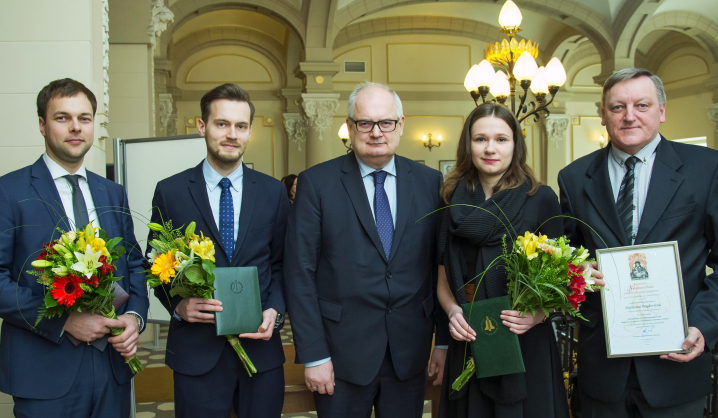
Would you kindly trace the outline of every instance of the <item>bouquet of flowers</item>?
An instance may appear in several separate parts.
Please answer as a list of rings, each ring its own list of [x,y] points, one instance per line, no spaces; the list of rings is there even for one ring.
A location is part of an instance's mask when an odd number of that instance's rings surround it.
[[[508,293],[513,310],[535,314],[540,310],[548,317],[551,311],[558,311],[585,320],[578,310],[580,302],[585,300],[585,291],[594,291],[594,281],[590,270],[582,267],[589,257],[589,252],[582,247],[578,248],[569,246],[569,240],[564,236],[551,240],[545,235],[537,235],[527,231],[514,242],[511,250],[507,249],[506,236],[502,240],[504,250],[502,255],[498,257],[506,270],[508,279]],[[452,385],[453,390],[460,390],[475,372],[474,358],[470,358],[463,372]]]
[[[208,299],[213,297],[214,285],[215,254],[214,243],[202,234],[198,237],[195,233],[196,224],[192,221],[182,234],[181,228],[174,228],[169,220],[162,225],[155,223],[148,223],[149,228],[155,232],[155,238],[148,243],[153,248],[147,257],[152,266],[146,273],[147,283],[152,288],[162,285],[170,285],[170,297],[178,295],[184,298],[198,297]],[[226,335],[227,339],[237,353],[247,372],[250,376],[257,371],[242,346],[237,335]]]
[[[60,238],[43,246],[43,251],[31,265],[36,269],[27,272],[38,277],[38,282],[47,289],[43,303],[39,308],[35,327],[44,318],[51,318],[75,311],[99,314],[106,318],[118,319],[112,302],[114,298],[113,285],[122,278],[112,275],[115,269],[113,262],[125,253],[125,248],[117,245],[123,240],[120,236],[109,240],[106,232],[90,223],[82,230],[65,232],[58,228]],[[134,375],[145,368],[136,356],[124,358]],[[116,337],[123,332],[123,328],[111,328],[111,334]]]

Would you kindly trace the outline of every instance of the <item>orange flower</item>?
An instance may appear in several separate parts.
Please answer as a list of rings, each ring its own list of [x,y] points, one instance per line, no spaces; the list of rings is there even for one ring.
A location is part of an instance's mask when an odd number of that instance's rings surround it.
[[[151,268],[151,273],[156,276],[164,283],[169,283],[171,277],[175,277],[175,267],[179,264],[176,260],[171,249],[167,254],[161,254],[155,258],[154,262]]]

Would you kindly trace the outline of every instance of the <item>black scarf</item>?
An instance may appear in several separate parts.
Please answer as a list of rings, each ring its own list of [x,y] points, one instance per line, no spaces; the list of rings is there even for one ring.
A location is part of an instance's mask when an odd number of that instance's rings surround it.
[[[467,302],[463,288],[466,277],[472,278],[482,272],[497,257],[503,253],[502,238],[506,234],[507,245],[511,246],[516,236],[512,226],[519,226],[523,206],[531,186],[527,182],[516,188],[502,191],[487,200],[480,184],[473,193],[467,187],[467,181],[464,177],[456,187],[449,205],[461,205],[449,207],[443,214],[439,243],[439,251],[443,256],[443,262],[452,293],[459,305]],[[479,379],[481,392],[500,403],[509,403],[519,401],[526,396],[525,377],[522,373]],[[502,266],[494,264],[485,274],[479,286],[478,278],[471,283],[477,284],[476,300],[480,300],[507,295],[507,285],[506,274]],[[448,361],[450,384],[459,376],[464,366],[464,343],[459,343]],[[462,245],[471,245],[479,248],[476,271],[468,272]],[[451,394],[450,399],[457,399],[466,393],[467,385],[461,390]]]

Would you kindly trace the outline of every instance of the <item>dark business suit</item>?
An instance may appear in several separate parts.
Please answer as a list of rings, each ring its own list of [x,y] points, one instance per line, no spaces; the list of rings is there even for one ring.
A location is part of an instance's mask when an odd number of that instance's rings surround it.
[[[231,403],[239,406],[239,417],[274,417],[281,413],[284,384],[282,366],[285,360],[278,329],[269,341],[241,339],[242,345],[259,372],[250,379],[224,336],[216,336],[215,324],[193,323],[171,319],[168,337],[166,363],[175,373],[175,399],[178,416],[221,416],[228,413]],[[286,310],[282,285],[282,267],[285,231],[289,206],[286,189],[278,180],[243,166],[243,188],[238,230],[231,265],[223,248],[216,222],[211,210],[201,162],[197,167],[184,171],[158,183],[153,200],[152,222],[171,220],[176,227],[196,222],[196,234],[202,233],[214,242],[216,267],[257,266],[261,293],[262,310],[272,308],[284,316]],[[178,296],[168,299],[169,287],[157,287],[154,293],[172,315],[182,298]],[[236,384],[240,386],[238,397],[231,393]]]
[[[63,328],[68,316],[44,319],[34,328],[38,307],[43,303],[44,287],[37,283],[37,277],[25,273],[31,269],[30,262],[41,252],[42,245],[60,237],[54,227],[70,230],[55,183],[42,157],[32,165],[0,177],[0,316],[3,320],[0,349],[0,391],[16,397],[16,413],[20,416],[50,416],[59,414],[57,410],[37,408],[24,409],[27,404],[17,399],[47,400],[58,399],[73,391],[85,391],[81,384],[93,381],[93,363],[112,364],[104,371],[109,378],[112,374],[123,396],[111,404],[98,400],[98,405],[73,403],[71,399],[61,408],[64,412],[89,416],[90,410],[95,410],[95,416],[128,416],[130,404],[130,382],[132,374],[123,357],[110,345],[102,352],[84,343],[76,347],[63,334]],[[101,227],[111,237],[123,237],[127,254],[116,261],[115,275],[124,277],[117,283],[130,295],[129,300],[118,310],[117,315],[131,310],[146,318],[148,302],[143,270],[143,258],[134,236],[132,220],[125,191],[121,186],[87,171],[88,182]]]
[[[580,388],[587,395],[602,402],[612,403],[619,402],[626,388],[631,364],[635,364],[635,372],[646,400],[651,406],[660,408],[678,405],[704,397],[711,391],[711,359],[710,350],[718,340],[718,277],[715,273],[706,277],[705,267],[718,268],[718,252],[716,246],[716,231],[718,227],[718,152],[700,147],[671,142],[662,137],[657,149],[646,199],[635,241],[635,245],[668,241],[678,241],[689,326],[698,328],[706,340],[706,349],[700,356],[687,363],[678,363],[653,356],[607,359],[600,293],[588,294],[580,310],[589,322],[581,322],[578,355],[578,364]],[[605,240],[606,245],[584,224],[568,219],[564,220],[567,234],[573,245],[582,245],[594,254],[596,249],[631,245],[620,223],[608,172],[609,147],[579,159],[560,171],[558,179],[561,192],[562,212],[588,223]]]
[[[307,363],[331,357],[336,378],[354,385],[368,385],[379,373],[389,352],[395,375],[402,381],[419,376],[424,379],[431,348],[435,309],[441,310],[436,301],[435,288],[437,271],[435,242],[437,219],[436,214],[417,221],[440,206],[441,173],[406,158],[396,156],[397,217],[389,259],[385,255],[355,154],[351,153],[310,168],[299,175],[297,191],[287,230],[287,253],[285,257],[285,281],[296,349],[296,363]],[[327,395],[314,394],[320,414]],[[437,339],[437,344],[448,341],[445,333]],[[410,405],[406,405],[407,415],[411,416]],[[338,386],[334,398],[340,395]]]

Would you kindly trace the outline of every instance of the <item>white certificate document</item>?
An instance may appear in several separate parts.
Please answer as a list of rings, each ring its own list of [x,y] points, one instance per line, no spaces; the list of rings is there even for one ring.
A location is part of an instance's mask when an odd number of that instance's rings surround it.
[[[606,287],[601,291],[608,357],[638,356],[685,352],[681,347],[688,333],[688,329],[677,241],[598,250],[596,250],[598,268],[604,275]]]

